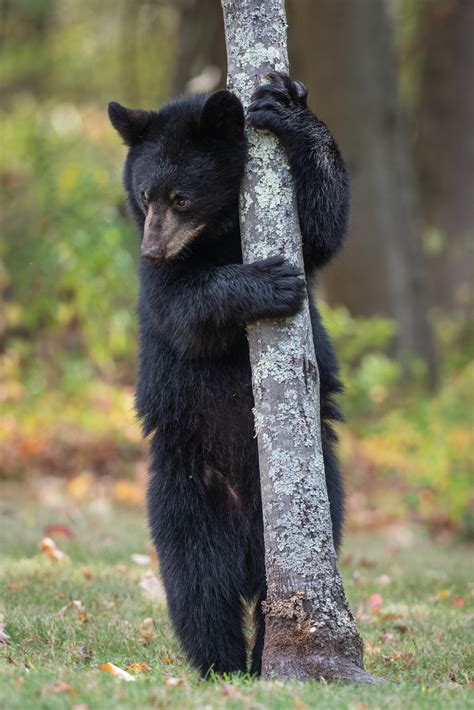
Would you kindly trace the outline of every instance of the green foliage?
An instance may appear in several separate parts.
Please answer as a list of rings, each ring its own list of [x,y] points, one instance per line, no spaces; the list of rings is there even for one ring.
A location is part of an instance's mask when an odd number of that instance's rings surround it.
[[[4,4],[1,70],[4,87],[0,176],[3,202],[2,233],[0,240],[0,291],[5,301],[5,311],[0,320],[0,336],[15,353],[19,353],[23,364],[36,366],[38,359],[54,368],[78,355],[89,365],[113,376],[122,363],[130,367],[135,355],[136,240],[129,222],[125,218],[125,204],[119,180],[124,152],[106,117],[108,99],[153,106],[164,97],[175,46],[178,11],[174,5],[127,1],[119,9],[113,0],[76,2],[72,0],[25,0]]]
[[[346,390],[344,405],[350,430],[360,441],[357,454],[364,458],[369,469],[374,470],[382,485],[395,485],[402,498],[404,508],[415,517],[434,525],[445,524],[462,528],[466,535],[472,535],[474,528],[474,493],[472,485],[474,434],[472,424],[472,393],[474,389],[474,338],[468,319],[462,314],[445,316],[439,313],[434,319],[440,362],[441,385],[435,393],[427,391],[421,378],[404,379],[399,363],[390,355],[390,345],[395,332],[394,323],[382,317],[354,318],[343,308],[330,309],[326,305],[323,309],[325,322],[336,344],[336,348],[342,360],[342,375]],[[346,463],[348,470],[352,467],[350,458]]]
[[[52,338],[65,350],[71,347],[99,366],[109,366],[116,360],[133,357],[133,302],[136,282],[134,261],[135,241],[131,228],[122,217],[116,156],[103,143],[105,120],[93,109],[82,113],[72,105],[40,107],[29,98],[15,103],[14,111],[3,117],[5,144],[3,174],[6,212],[3,226],[9,240],[2,245],[5,267],[3,284],[6,291],[6,328],[24,333],[30,338]]]
[[[353,318],[345,307],[331,308],[323,303],[321,307],[322,317],[335,344],[337,353],[341,363],[341,373],[346,392],[343,405],[349,420],[356,422],[374,412],[374,408],[386,400],[391,387],[400,379],[401,369],[398,363],[389,357],[388,353],[396,331],[396,325],[393,320],[380,316]]]

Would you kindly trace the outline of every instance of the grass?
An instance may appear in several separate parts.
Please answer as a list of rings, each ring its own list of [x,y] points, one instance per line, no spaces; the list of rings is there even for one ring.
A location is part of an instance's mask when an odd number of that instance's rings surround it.
[[[362,710],[377,708],[474,708],[471,686],[473,625],[471,572],[472,548],[448,540],[434,542],[421,530],[403,526],[384,531],[348,534],[340,562],[348,594],[366,644],[366,668],[389,681],[381,687],[358,687],[311,682],[306,684],[254,681],[244,677],[204,682],[189,668],[173,636],[159,589],[152,596],[139,585],[147,569],[131,560],[134,553],[146,554],[150,551],[142,511],[112,505],[105,496],[77,503],[64,496],[64,491],[54,482],[44,486],[36,501],[16,485],[3,486],[4,502],[0,508],[0,613],[11,642],[0,646],[0,704],[1,708],[101,710],[127,708],[269,708],[276,710],[319,708]],[[46,524],[66,524],[74,533],[74,539],[55,537],[58,547],[68,555],[68,560],[53,562],[37,549]],[[150,670],[136,675],[136,682],[125,682],[99,669],[107,661],[125,669],[134,663],[146,664]],[[68,603],[80,600],[81,608]]]

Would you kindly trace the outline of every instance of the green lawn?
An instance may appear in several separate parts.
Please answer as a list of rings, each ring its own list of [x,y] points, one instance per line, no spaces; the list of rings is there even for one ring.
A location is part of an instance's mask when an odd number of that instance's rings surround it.
[[[376,687],[332,686],[321,683],[269,683],[240,678],[204,682],[188,667],[171,632],[159,587],[152,595],[139,585],[148,569],[132,560],[132,554],[148,554],[149,546],[142,512],[111,505],[106,498],[98,497],[79,506],[66,498],[52,495],[46,504],[43,496],[19,505],[21,487],[8,486],[0,508],[0,618],[11,641],[0,646],[0,708],[73,708],[77,710],[117,708],[270,708],[274,709],[347,708],[358,710],[377,708],[474,708],[474,698],[470,679],[473,673],[472,548],[448,540],[433,542],[421,530],[405,527],[384,531],[347,534],[342,559],[342,570],[353,611],[358,613],[360,630],[366,643],[366,666],[372,673],[385,677],[387,684]],[[47,524],[65,524],[74,532],[74,538],[55,537],[56,544],[69,558],[55,563],[38,550]],[[108,661],[124,669],[143,662],[150,669],[136,675],[136,682],[125,682],[99,668]]]

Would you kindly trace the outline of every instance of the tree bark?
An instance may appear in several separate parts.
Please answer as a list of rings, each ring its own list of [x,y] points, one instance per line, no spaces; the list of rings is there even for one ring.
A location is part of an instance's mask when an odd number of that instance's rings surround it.
[[[277,321],[261,321],[248,328],[254,399],[255,426],[258,440],[268,594],[264,607],[266,627],[262,672],[264,678],[281,677],[340,679],[373,682],[374,678],[363,670],[363,645],[345,597],[341,578],[337,569],[322,455],[319,407],[319,378],[307,301],[302,312],[293,318]],[[252,261],[280,253],[303,270],[302,248],[293,187],[286,157],[275,137],[264,131],[248,130],[249,156],[241,194],[240,212],[244,261]],[[272,69],[288,72],[284,0],[222,0],[228,59],[228,86],[242,101],[245,108],[262,75]]]
[[[351,224],[345,249],[324,275],[324,286],[330,303],[344,303],[354,315],[388,314],[396,318],[398,324],[397,353],[405,363],[413,356],[421,356],[434,374],[435,364],[432,334],[427,320],[428,302],[424,261],[416,197],[416,186],[399,101],[391,27],[385,1],[375,0],[289,0],[290,23],[290,49],[294,70],[309,88],[309,101],[320,118],[330,125],[350,170],[352,182]]]

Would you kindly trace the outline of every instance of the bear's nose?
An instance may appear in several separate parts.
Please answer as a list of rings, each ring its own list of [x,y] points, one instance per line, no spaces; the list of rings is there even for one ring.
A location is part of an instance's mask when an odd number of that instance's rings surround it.
[[[142,243],[141,252],[141,256],[147,260],[159,263],[164,261],[166,253],[165,249],[158,244],[148,244]]]
[[[163,233],[162,217],[160,213],[154,205],[150,205],[147,216],[145,221],[143,239],[141,245],[141,255],[145,258],[157,262],[164,261],[166,250],[165,240],[163,238]]]

